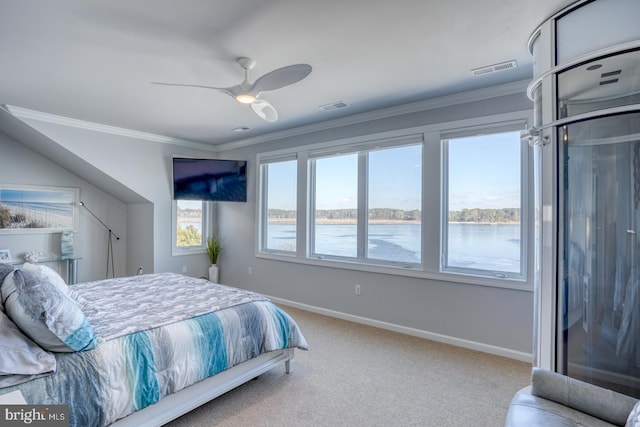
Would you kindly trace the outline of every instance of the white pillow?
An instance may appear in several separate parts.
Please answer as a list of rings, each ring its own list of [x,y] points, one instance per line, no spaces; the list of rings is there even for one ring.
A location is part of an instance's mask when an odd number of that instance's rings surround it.
[[[70,297],[56,286],[27,271],[16,270],[5,278],[0,289],[6,312],[11,320],[28,336],[44,349],[55,352],[71,352],[91,349],[96,347],[96,337],[90,324],[82,311]]]
[[[0,312],[0,388],[6,387],[28,381],[38,376],[51,373],[56,369],[56,360],[54,356],[40,347],[30,339],[24,335],[12,321],[2,312]]]
[[[628,417],[627,421],[626,422],[625,427],[640,427],[640,402],[636,403]]]
[[[14,267],[8,264],[6,264],[0,263],[0,287],[7,275],[12,274],[15,269]],[[0,298],[0,312],[4,313],[5,311],[2,298]]]

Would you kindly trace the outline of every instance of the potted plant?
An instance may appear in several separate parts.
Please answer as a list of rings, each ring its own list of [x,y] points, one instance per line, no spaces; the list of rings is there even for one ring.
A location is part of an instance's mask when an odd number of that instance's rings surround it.
[[[214,234],[207,238],[206,244],[206,248],[209,259],[211,264],[209,268],[209,280],[215,283],[218,283],[219,269],[217,262],[218,258],[222,249],[222,238],[218,234]]]

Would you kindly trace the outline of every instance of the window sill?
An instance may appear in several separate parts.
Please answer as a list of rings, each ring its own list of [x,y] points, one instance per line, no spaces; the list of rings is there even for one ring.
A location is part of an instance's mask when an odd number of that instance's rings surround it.
[[[332,268],[367,272],[372,273],[416,278],[473,285],[485,286],[524,291],[533,292],[533,286],[523,279],[503,278],[496,278],[448,272],[436,272],[423,270],[419,267],[405,267],[386,265],[366,264],[357,262],[329,259],[299,258],[294,255],[288,255],[272,253],[257,252],[255,257],[263,259]]]
[[[190,255],[203,254],[207,254],[207,253],[206,249],[202,248],[192,249],[178,249],[174,248],[172,251],[172,256],[181,256]]]

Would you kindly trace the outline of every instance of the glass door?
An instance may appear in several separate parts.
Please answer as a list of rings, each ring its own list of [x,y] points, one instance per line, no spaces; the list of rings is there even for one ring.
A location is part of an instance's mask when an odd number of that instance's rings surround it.
[[[640,309],[638,294],[640,287],[639,237],[640,209],[640,113],[598,118],[568,125],[559,129],[563,150],[561,172],[561,221],[559,253],[561,278],[559,316],[561,320],[559,366],[567,375],[640,397],[640,343],[639,339]]]
[[[557,363],[559,372],[640,398],[640,298],[640,125],[640,50],[632,50],[590,60],[560,73],[557,78],[557,118],[576,121],[558,127],[559,190],[558,295],[558,342]]]

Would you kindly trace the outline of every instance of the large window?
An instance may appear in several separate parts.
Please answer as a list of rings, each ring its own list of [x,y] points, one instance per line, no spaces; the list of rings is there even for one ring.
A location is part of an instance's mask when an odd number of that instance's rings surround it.
[[[531,172],[529,146],[519,138],[526,125],[525,114],[521,112],[494,116],[494,125],[481,118],[426,126],[409,135],[390,132],[368,140],[364,138],[315,144],[258,155],[259,168],[259,218],[257,256],[311,264],[480,284],[519,287],[528,280],[527,273],[534,266],[527,258],[529,237],[535,229],[526,222]]]
[[[295,253],[297,245],[297,207],[297,188],[296,184],[297,176],[297,160],[282,160],[280,161],[266,162],[261,165],[261,173],[263,189],[264,207],[265,211],[263,215],[266,219],[263,230],[263,245],[261,249],[273,252],[284,252]]]
[[[401,140],[394,143],[376,144],[353,148],[353,153],[311,156],[309,163],[313,221],[310,233],[311,255],[320,258],[346,258],[374,264],[401,264],[405,266],[419,265],[421,261],[421,234],[422,176],[421,171],[422,143],[403,145]]]
[[[443,140],[446,156],[446,186],[443,237],[444,246],[443,269],[466,273],[504,277],[521,277],[524,273],[523,250],[523,224],[521,220],[522,204],[522,171],[523,147],[520,137],[520,131],[511,131],[450,138]]]
[[[207,202],[190,200],[177,200],[173,202],[173,254],[178,255],[187,254],[204,251],[208,234],[208,217]]]

